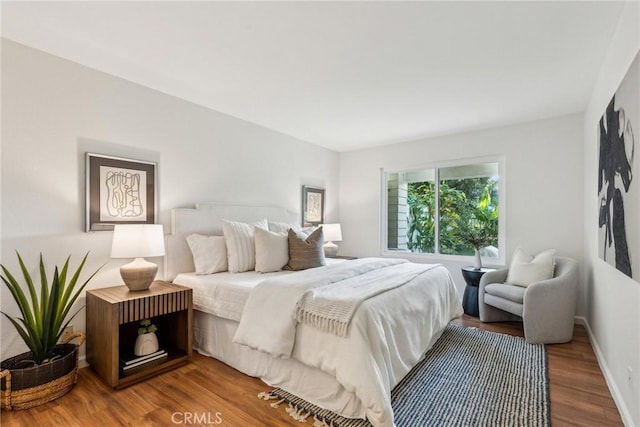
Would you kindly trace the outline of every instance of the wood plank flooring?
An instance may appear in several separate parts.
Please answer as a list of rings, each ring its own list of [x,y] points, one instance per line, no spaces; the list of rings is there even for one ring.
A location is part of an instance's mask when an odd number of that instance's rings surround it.
[[[290,418],[284,411],[284,405],[277,409],[272,409],[267,402],[257,399],[257,394],[269,388],[259,380],[246,376],[216,360],[194,353],[192,360],[186,365],[133,386],[117,391],[105,385],[89,367],[80,370],[78,383],[70,393],[55,401],[27,410],[9,412],[3,411],[0,417],[1,426],[69,426],[118,425],[127,426],[218,425],[233,427],[256,426],[309,426],[313,423],[301,424]],[[623,424],[598,365],[584,328],[577,325],[572,343],[548,346],[552,422],[554,426],[619,426]],[[464,315],[456,324],[519,336],[523,335],[521,324],[515,322],[483,324],[478,319]]]

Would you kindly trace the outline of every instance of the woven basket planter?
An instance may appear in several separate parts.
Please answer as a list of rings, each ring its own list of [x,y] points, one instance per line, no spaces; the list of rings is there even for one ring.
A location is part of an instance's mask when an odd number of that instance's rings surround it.
[[[26,409],[49,402],[62,396],[72,389],[77,380],[77,376],[79,349],[86,337],[83,333],[78,333],[71,336],[66,343],[56,346],[55,354],[62,357],[45,364],[23,368],[25,361],[31,358],[31,352],[21,354],[1,362],[0,382],[1,394],[0,400],[1,408],[5,410],[17,410]],[[77,344],[67,343],[74,338],[79,338]]]

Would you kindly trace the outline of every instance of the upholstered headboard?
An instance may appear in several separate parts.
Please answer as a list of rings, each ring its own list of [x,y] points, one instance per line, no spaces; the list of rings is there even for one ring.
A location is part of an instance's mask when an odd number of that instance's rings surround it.
[[[296,224],[300,224],[300,214],[289,211],[281,207],[240,205],[211,202],[196,203],[195,208],[181,208],[173,209],[171,213],[171,233],[167,238],[167,252],[165,258],[165,280],[173,280],[177,274],[184,272],[191,272],[195,270],[191,252],[186,241],[186,236],[195,233],[211,235],[222,235],[222,219],[246,222],[252,222],[266,218],[270,221],[279,222],[286,222]]]

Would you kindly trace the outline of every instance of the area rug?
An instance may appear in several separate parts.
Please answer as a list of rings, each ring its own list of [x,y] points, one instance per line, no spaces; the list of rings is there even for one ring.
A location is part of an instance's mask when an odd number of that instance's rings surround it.
[[[494,426],[545,427],[550,425],[547,354],[544,345],[529,344],[522,338],[449,324],[440,338],[426,356],[392,391],[392,404],[396,427],[452,426]],[[276,407],[282,403],[289,403],[288,413],[298,421],[313,420],[315,426],[348,427],[370,427],[369,421],[345,418],[311,404],[277,387],[270,392],[258,395],[264,400],[278,399],[272,406]]]

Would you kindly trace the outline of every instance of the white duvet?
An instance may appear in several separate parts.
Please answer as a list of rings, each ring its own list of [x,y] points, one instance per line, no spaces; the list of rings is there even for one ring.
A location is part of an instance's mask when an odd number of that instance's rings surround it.
[[[348,336],[343,338],[329,332],[321,331],[308,325],[298,325],[294,318],[297,303],[307,290],[377,270],[384,274],[386,268],[397,269],[399,264],[406,263],[407,267],[415,269],[415,265],[402,260],[368,258],[310,270],[272,280],[265,280],[255,287],[247,300],[234,341],[277,358],[292,358],[308,366],[315,367],[332,376],[348,391],[354,393],[362,403],[363,413],[350,415],[368,418],[374,426],[393,426],[393,413],[390,400],[391,390],[423,356],[439,336],[450,320],[462,314],[460,299],[448,271],[440,265],[424,265],[424,271],[405,284],[363,301],[356,309],[349,325]],[[287,390],[295,394],[297,390]]]

